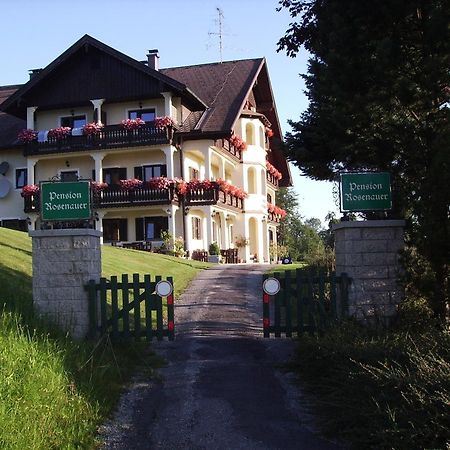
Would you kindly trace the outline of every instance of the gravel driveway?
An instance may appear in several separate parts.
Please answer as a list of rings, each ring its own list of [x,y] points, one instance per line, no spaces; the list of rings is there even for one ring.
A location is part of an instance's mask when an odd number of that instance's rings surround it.
[[[200,273],[182,297],[176,300],[175,319],[176,340],[172,342],[158,342],[152,347],[167,360],[168,365],[159,371],[162,381],[148,380],[136,381],[122,398],[114,419],[102,428],[103,449],[229,450],[246,449],[283,449],[328,450],[342,448],[314,434],[312,418],[302,408],[301,390],[292,381],[291,376],[280,370],[280,364],[288,359],[294,347],[290,339],[262,339],[262,275],[268,266],[255,265],[218,265]]]

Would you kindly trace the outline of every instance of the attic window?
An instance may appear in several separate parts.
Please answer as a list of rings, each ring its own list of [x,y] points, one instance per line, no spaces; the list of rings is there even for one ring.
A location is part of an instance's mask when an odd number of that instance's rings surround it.
[[[128,112],[128,118],[133,120],[139,118],[145,121],[146,122],[152,122],[154,121],[156,116],[155,111],[155,109],[140,109],[138,110],[132,110]]]

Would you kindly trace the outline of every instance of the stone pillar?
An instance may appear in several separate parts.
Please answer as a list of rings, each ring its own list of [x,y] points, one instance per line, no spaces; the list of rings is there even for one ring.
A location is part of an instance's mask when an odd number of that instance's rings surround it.
[[[344,272],[352,279],[349,289],[348,308],[348,315],[361,320],[371,320],[380,318],[388,322],[396,313],[397,307],[402,298],[402,293],[397,281],[400,270],[399,257],[399,252],[404,246],[404,228],[405,222],[401,220],[377,220],[373,221],[357,221],[343,222],[333,225],[333,229],[335,237],[336,265],[337,276]]]
[[[99,281],[101,274],[101,266],[100,231],[88,229],[59,229],[55,230],[29,231],[32,238],[33,270],[33,300],[35,309],[40,316],[44,316],[70,334],[73,338],[80,339],[85,338],[89,331],[89,311],[88,296],[84,288],[88,281],[92,279]]]

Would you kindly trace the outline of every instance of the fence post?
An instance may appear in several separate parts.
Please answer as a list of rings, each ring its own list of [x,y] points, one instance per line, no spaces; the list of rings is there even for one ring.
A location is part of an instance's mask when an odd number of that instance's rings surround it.
[[[168,329],[168,337],[170,341],[174,340],[174,291],[172,291],[172,292],[167,298],[167,309]],[[167,277],[167,282],[168,280],[171,284],[174,289],[173,278],[173,277]]]

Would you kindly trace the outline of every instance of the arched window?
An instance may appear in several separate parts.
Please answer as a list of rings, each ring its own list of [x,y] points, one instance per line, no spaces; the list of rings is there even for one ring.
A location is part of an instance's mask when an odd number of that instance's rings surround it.
[[[257,185],[256,172],[255,168],[251,167],[250,167],[247,172],[248,178],[248,193],[251,194],[256,194],[257,192]]]
[[[259,143],[261,147],[265,148],[265,132],[263,127],[261,125],[259,128]]]
[[[254,127],[252,123],[247,123],[246,126],[246,143],[249,145],[253,145],[255,144]]]

